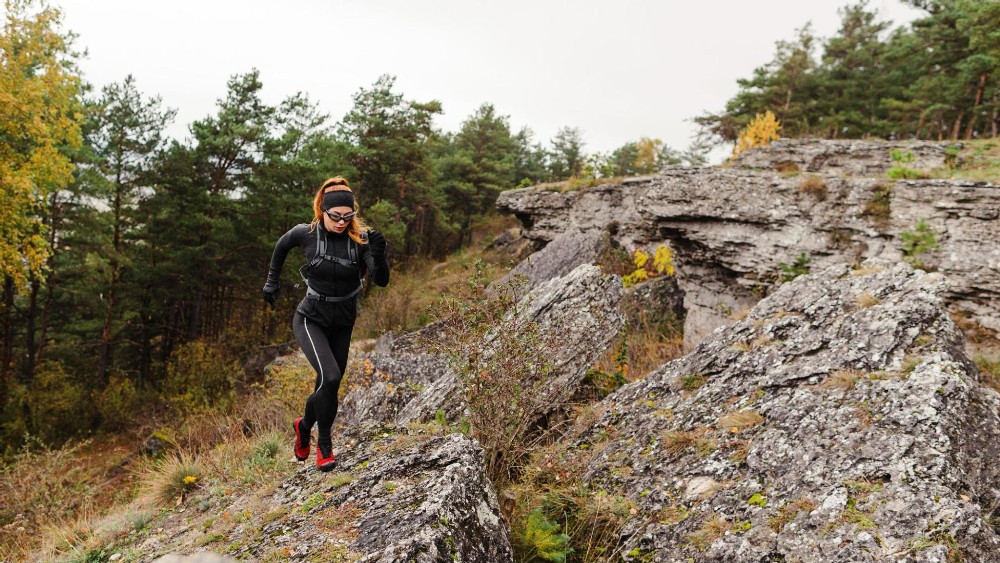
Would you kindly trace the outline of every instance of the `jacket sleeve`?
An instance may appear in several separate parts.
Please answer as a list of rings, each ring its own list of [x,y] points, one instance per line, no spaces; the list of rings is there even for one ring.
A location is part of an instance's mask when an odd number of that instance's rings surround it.
[[[386,287],[389,282],[389,267],[386,258],[383,256],[380,260],[376,260],[367,244],[363,246],[364,252],[364,258],[368,274],[368,278],[381,287]]]
[[[267,278],[265,284],[278,285],[283,264],[290,250],[301,245],[304,237],[308,229],[308,225],[297,225],[280,237],[275,246],[270,263]]]

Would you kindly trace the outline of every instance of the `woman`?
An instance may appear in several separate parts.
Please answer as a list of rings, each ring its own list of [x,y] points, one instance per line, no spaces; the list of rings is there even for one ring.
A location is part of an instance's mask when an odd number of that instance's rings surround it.
[[[294,247],[302,247],[306,263],[299,269],[307,288],[307,294],[297,306],[292,325],[295,338],[317,373],[314,392],[307,398],[304,415],[293,423],[296,437],[294,448],[296,458],[302,462],[309,456],[311,430],[314,423],[318,424],[317,465],[321,471],[331,471],[337,464],[332,450],[331,429],[338,410],[338,392],[347,360],[351,336],[357,313],[357,302],[362,286],[361,275],[366,272],[369,279],[383,288],[389,281],[385,239],[378,231],[368,229],[358,215],[358,206],[345,178],[335,177],[326,181],[316,193],[313,204],[314,218],[310,224],[299,224],[284,234],[278,241],[273,253],[263,295],[265,300],[273,306],[279,289],[280,272],[288,252]]]

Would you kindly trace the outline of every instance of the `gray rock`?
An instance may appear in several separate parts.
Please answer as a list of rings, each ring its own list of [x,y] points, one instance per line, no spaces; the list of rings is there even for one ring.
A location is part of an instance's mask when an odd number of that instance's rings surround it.
[[[524,316],[537,323],[541,339],[551,342],[552,371],[547,375],[545,392],[550,399],[545,405],[550,409],[556,408],[575,393],[588,369],[608,348],[623,326],[624,320],[619,305],[624,293],[620,277],[603,274],[596,266],[584,264],[565,275],[541,283],[524,297],[519,308]],[[366,420],[403,423],[433,420],[440,409],[451,422],[464,415],[465,405],[460,396],[460,381],[446,359],[424,350],[417,334],[389,336],[377,343],[375,352],[360,356],[378,376],[372,379],[373,383],[351,391],[344,397],[345,409],[341,421],[351,425]],[[433,325],[420,330],[424,337],[432,335],[437,328]],[[482,347],[488,354],[489,342],[484,342]],[[545,411],[536,414],[541,418],[549,412]]]
[[[334,473],[321,473],[309,462],[276,487],[232,496],[224,514],[182,512],[162,523],[166,534],[148,539],[134,551],[144,556],[139,560],[160,563],[226,563],[234,559],[199,552],[214,521],[232,519],[234,524],[221,528],[226,552],[239,561],[339,561],[393,563],[456,561],[485,563],[512,562],[510,542],[493,487],[485,476],[482,450],[476,442],[460,434],[447,434],[441,426],[397,427],[369,423],[350,428],[348,433],[334,437],[338,466]],[[157,559],[157,551],[171,554]]]
[[[599,231],[582,232],[566,231],[555,238],[541,249],[520,262],[496,283],[509,283],[514,277],[523,277],[525,281],[525,291],[529,291],[545,281],[568,274],[581,264],[595,264],[601,255],[612,242],[608,233]]]
[[[732,166],[738,168],[768,169],[779,171],[795,171],[854,176],[884,176],[887,170],[897,164],[892,157],[893,150],[913,158],[911,162],[899,164],[913,169],[927,171],[944,166],[948,158],[946,144],[933,142],[911,141],[892,142],[857,140],[811,140],[779,139],[769,145],[744,151],[732,162]],[[952,143],[958,149],[962,143]]]
[[[532,188],[502,192],[497,208],[516,214],[524,223],[525,235],[543,244],[566,232],[598,233],[606,229],[605,219],[592,212],[596,208],[614,209],[618,225],[616,241],[627,250],[663,242],[674,250],[678,286],[684,294],[685,342],[690,349],[716,328],[732,322],[781,282],[781,264],[790,265],[803,253],[813,271],[835,263],[881,257],[897,260],[903,257],[904,233],[916,231],[917,222],[923,219],[936,236],[938,249],[919,257],[926,267],[946,274],[950,283],[944,295],[954,312],[999,333],[1000,329],[1000,186],[977,182],[937,180],[900,181],[820,175],[818,192],[803,189],[807,176],[733,168],[676,168],[667,168],[660,174],[563,194]],[[945,153],[944,145],[931,145],[925,152]],[[877,150],[886,153],[895,145],[883,144]],[[889,207],[877,206],[880,195]],[[814,146],[817,142],[802,142],[807,149]]]
[[[965,341],[938,297],[951,286],[941,273],[926,274],[907,265],[872,261],[855,270],[843,263],[783,285],[748,312],[746,318],[713,333],[689,355],[664,365],[641,381],[623,387],[599,403],[597,420],[564,440],[564,452],[585,467],[582,480],[589,488],[631,498],[640,510],[621,532],[625,561],[801,561],[1000,561],[1000,538],[996,516],[1000,493],[1000,395],[978,383],[978,372],[965,353]]]

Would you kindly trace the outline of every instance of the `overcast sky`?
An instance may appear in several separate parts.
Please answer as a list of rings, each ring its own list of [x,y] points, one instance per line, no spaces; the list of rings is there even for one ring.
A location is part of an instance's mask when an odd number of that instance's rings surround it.
[[[536,141],[547,142],[562,125],[581,128],[589,151],[609,151],[638,137],[658,137],[677,149],[687,147],[696,129],[690,118],[707,111],[719,111],[736,91],[736,80],[773,58],[775,41],[793,39],[795,30],[811,20],[815,33],[826,38],[839,29],[838,9],[849,0],[706,0],[528,1],[306,0],[174,0],[167,2],[128,0],[50,0],[63,9],[66,27],[78,34],[77,47],[89,52],[81,64],[86,79],[98,88],[132,73],[144,94],[162,96],[164,104],[180,112],[169,134],[183,139],[191,122],[213,113],[230,75],[259,69],[266,101],[273,103],[302,90],[337,122],[351,107],[351,94],[371,85],[382,73],[397,76],[397,90],[415,101],[440,100],[445,113],[435,121],[442,130],[452,131],[483,102],[490,102],[511,121],[512,128],[532,127]],[[869,6],[899,26],[920,15],[897,0],[869,0]]]

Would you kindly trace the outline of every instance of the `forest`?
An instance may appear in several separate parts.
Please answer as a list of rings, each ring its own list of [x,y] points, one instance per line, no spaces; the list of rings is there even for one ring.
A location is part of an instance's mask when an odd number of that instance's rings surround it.
[[[352,109],[338,118],[323,114],[305,92],[271,106],[261,100],[262,78],[256,69],[232,75],[214,113],[188,125],[189,137],[180,141],[164,134],[176,113],[165,99],[143,91],[130,75],[97,90],[78,69],[79,54],[58,10],[34,0],[7,0],[0,49],[0,274],[3,278],[0,331],[0,450],[13,451],[30,435],[52,444],[92,432],[130,429],[148,412],[226,406],[259,375],[249,368],[259,355],[290,339],[286,321],[295,306],[295,268],[286,266],[278,308],[269,311],[260,294],[273,244],[288,227],[311,220],[309,202],[324,179],[338,174],[350,179],[365,219],[387,237],[393,267],[402,272],[412,260],[441,258],[469,243],[474,226],[494,214],[495,197],[502,190],[553,182],[583,182],[653,173],[664,165],[704,165],[709,147],[734,141],[754,116],[772,110],[785,137],[918,139],[970,139],[997,136],[1000,102],[1000,2],[993,0],[906,0],[924,12],[915,22],[893,29],[864,2],[843,7],[841,28],[832,38],[817,38],[806,24],[793,40],[777,42],[774,59],[738,81],[738,91],[722,111],[696,117],[703,135],[685,150],[674,149],[649,136],[606,153],[588,153],[582,130],[567,125],[545,143],[528,128],[512,131],[509,117],[486,101],[454,131],[442,131],[434,121],[445,110],[437,100],[409,100],[388,74],[354,92]]]

